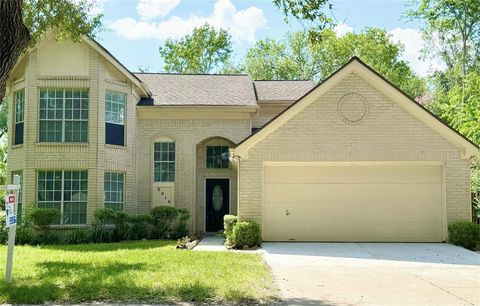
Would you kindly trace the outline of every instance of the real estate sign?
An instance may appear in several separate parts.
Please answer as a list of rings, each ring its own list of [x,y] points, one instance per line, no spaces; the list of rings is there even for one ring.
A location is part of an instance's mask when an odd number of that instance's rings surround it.
[[[16,225],[17,221],[16,216],[16,195],[14,194],[10,194],[5,197],[5,202],[6,222],[6,228]]]

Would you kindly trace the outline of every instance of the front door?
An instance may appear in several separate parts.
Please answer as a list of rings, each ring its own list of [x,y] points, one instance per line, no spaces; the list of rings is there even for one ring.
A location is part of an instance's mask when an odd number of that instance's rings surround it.
[[[215,232],[223,229],[223,216],[229,213],[229,179],[206,179],[206,232]]]

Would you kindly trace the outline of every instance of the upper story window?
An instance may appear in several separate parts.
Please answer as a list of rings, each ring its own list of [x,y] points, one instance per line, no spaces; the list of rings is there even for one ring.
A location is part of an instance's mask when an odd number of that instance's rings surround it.
[[[229,166],[229,150],[228,146],[207,146],[206,149],[206,167],[209,168],[228,168]]]
[[[41,89],[40,91],[39,142],[88,142],[88,118],[89,94],[87,89]]]
[[[122,146],[124,145],[125,133],[124,124],[125,126],[125,107],[126,95],[118,92],[107,90],[105,97],[105,128],[106,144],[120,145]]]
[[[25,97],[25,90],[19,90],[14,93],[14,114],[15,118],[14,123],[14,145],[23,144],[24,140],[24,119]]]
[[[57,170],[55,171],[38,171],[37,184],[37,199],[39,208],[49,208],[61,210],[61,219],[54,222],[54,224],[86,224],[87,203],[88,193],[88,171],[73,171],[67,170],[63,171]]]
[[[175,182],[175,142],[171,141],[163,141],[161,142],[154,142],[154,182]]]

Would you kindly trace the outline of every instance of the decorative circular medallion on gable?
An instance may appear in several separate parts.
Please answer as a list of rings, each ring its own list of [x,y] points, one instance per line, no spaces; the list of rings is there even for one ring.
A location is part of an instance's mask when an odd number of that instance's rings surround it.
[[[341,119],[348,124],[359,124],[367,118],[368,114],[368,104],[364,97],[359,94],[355,93],[350,93],[343,96],[340,100],[338,104],[337,111]]]

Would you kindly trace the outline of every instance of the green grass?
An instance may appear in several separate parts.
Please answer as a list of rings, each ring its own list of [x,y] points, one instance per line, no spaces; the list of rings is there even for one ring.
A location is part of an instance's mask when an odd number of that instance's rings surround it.
[[[111,302],[170,302],[181,301],[204,302],[270,302],[276,300],[277,291],[273,284],[270,271],[263,261],[260,255],[235,252],[196,252],[175,249],[175,243],[170,241],[143,241],[121,243],[56,246],[15,246],[13,282],[8,286],[5,281],[6,246],[0,246],[0,303],[74,303],[98,301]]]

